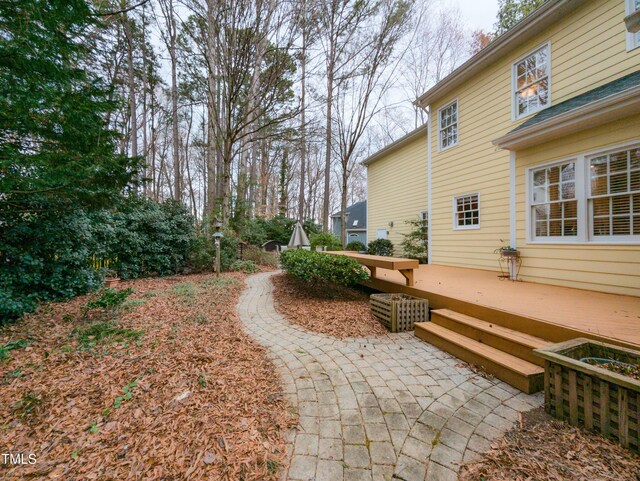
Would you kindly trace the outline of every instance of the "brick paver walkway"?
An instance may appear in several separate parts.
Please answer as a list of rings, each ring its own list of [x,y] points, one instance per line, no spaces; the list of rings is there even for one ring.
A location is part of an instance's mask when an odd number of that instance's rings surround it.
[[[289,323],[273,309],[271,273],[263,273],[250,277],[238,305],[238,311],[246,329],[253,338],[269,349],[271,358],[279,371],[289,400],[299,415],[299,427],[289,434],[290,467],[283,473],[282,480],[299,481],[443,481],[456,480],[459,465],[487,449],[491,441],[499,437],[517,421],[519,413],[541,405],[543,397],[527,395],[499,381],[491,381],[474,373],[452,356],[418,339],[412,333],[390,334],[376,338],[342,340],[311,332]]]

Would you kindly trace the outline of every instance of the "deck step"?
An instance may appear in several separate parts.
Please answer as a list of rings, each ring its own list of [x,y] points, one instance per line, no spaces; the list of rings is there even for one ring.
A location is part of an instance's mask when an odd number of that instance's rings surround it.
[[[532,393],[542,390],[544,382],[544,368],[477,341],[432,322],[415,323],[415,335],[421,339],[433,345],[446,351],[462,360],[480,367],[497,378],[527,393]]]
[[[540,366],[544,366],[544,360],[533,354],[532,350],[545,347],[551,344],[543,339],[539,338],[463,314],[447,309],[431,310],[431,321],[452,331],[456,332],[481,343],[485,344]]]

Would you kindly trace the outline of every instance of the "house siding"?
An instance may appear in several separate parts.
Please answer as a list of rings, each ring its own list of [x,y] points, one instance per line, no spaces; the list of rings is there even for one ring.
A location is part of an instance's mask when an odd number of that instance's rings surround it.
[[[530,243],[527,237],[526,225],[529,221],[527,209],[527,169],[538,164],[566,159],[578,155],[636,141],[640,144],[640,116],[636,115],[592,129],[582,131],[560,139],[517,152],[516,156],[517,230],[517,244],[523,259],[520,275],[523,279],[536,282],[554,284],[621,294],[640,296],[640,244],[609,244],[584,243],[558,244]]]
[[[412,227],[404,222],[418,219],[420,211],[427,211],[427,134],[426,129],[423,134],[412,139],[373,162],[367,166],[368,202],[367,240],[370,242],[376,239],[377,229],[388,229],[388,238],[394,245],[396,254],[402,255],[400,244],[404,239],[403,235],[409,232]],[[393,227],[389,227],[389,222],[393,222]]]
[[[548,41],[551,47],[551,104],[556,104],[640,69],[640,48],[627,52],[624,19],[624,0],[598,0],[588,2],[458,87],[430,104],[432,137],[431,220],[432,263],[493,270],[499,270],[495,249],[510,242],[510,152],[493,147],[492,141],[513,129],[528,117],[512,121],[512,63]],[[636,246],[587,247],[577,249],[576,258],[566,258],[567,246],[527,247],[522,272],[526,279],[563,285],[638,295],[637,256]],[[589,144],[612,145],[639,134],[638,122],[628,120],[580,134],[581,142],[568,137],[551,145],[544,145],[522,157],[518,151],[517,227],[518,243],[523,242],[524,212],[523,170],[525,165],[544,162],[557,157],[562,149],[576,153],[590,149]],[[473,230],[454,230],[452,202],[455,196],[476,192],[480,193],[480,228]],[[437,110],[458,98],[459,137],[458,146],[439,152]],[[581,256],[598,251],[600,261],[587,267]],[[395,185],[395,196],[409,192],[408,186]],[[371,232],[375,236],[375,224],[370,224]],[[370,215],[376,215],[375,208],[370,206]],[[562,265],[554,271],[549,265]],[[622,266],[631,259],[633,266]]]

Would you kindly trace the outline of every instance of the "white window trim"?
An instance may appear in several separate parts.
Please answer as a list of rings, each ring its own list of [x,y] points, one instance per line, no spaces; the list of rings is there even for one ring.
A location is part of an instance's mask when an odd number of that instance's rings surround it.
[[[453,230],[475,230],[480,229],[481,201],[479,192],[470,192],[472,193],[463,194],[454,196],[452,200],[452,224]],[[472,196],[476,195],[478,199],[478,225],[459,226],[457,222],[457,199]]]
[[[533,49],[513,62],[511,66],[511,94],[512,116],[512,121],[516,121],[521,120],[552,106],[552,74],[551,41],[549,40]],[[548,68],[548,101],[546,106],[538,108],[538,109],[519,116],[517,108],[517,103],[515,99],[515,95],[517,90],[517,75],[516,68],[517,64],[534,53],[544,48],[547,48]]]
[[[626,38],[626,48],[628,53],[636,48],[640,47],[640,33],[636,33],[628,32],[625,28]],[[625,16],[629,16],[636,11],[635,0],[625,0]]]
[[[459,144],[460,132],[459,124],[460,120],[460,111],[459,107],[458,98],[455,98],[444,105],[438,109],[437,114],[438,141],[438,151],[443,152],[455,147]],[[456,142],[446,147],[442,148],[441,132],[440,115],[441,111],[453,105],[454,103],[456,106],[456,115],[457,119],[455,124],[457,129]]]
[[[562,158],[526,167],[525,183],[526,209],[526,236],[527,244],[536,245],[556,244],[569,245],[640,245],[640,235],[622,236],[600,236],[596,237],[591,234],[592,222],[589,215],[592,203],[590,201],[590,186],[589,159],[593,157],[640,146],[640,139],[627,142],[604,148],[589,151],[576,156]],[[543,238],[536,238],[534,234],[533,217],[531,213],[533,192],[531,188],[534,170],[568,162],[575,161],[576,165],[575,171],[576,193],[578,221],[578,235],[570,238],[555,237]]]

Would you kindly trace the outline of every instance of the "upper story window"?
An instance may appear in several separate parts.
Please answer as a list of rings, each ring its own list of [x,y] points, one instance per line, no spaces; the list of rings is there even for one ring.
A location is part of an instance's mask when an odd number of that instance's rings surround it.
[[[627,26],[627,50],[630,51],[636,48],[640,47],[640,30],[638,30],[640,23],[640,0],[626,0],[625,17],[625,22]]]
[[[550,105],[550,49],[548,44],[543,47],[530,54],[517,62],[513,66],[513,78],[515,118],[520,118],[538,111]]]
[[[454,217],[453,221],[454,229],[477,229],[480,227],[479,220],[479,194],[477,193],[454,197],[453,205],[454,211]]]
[[[444,150],[458,144],[458,101],[455,100],[449,104],[448,104],[439,110],[439,144],[440,150]]]

